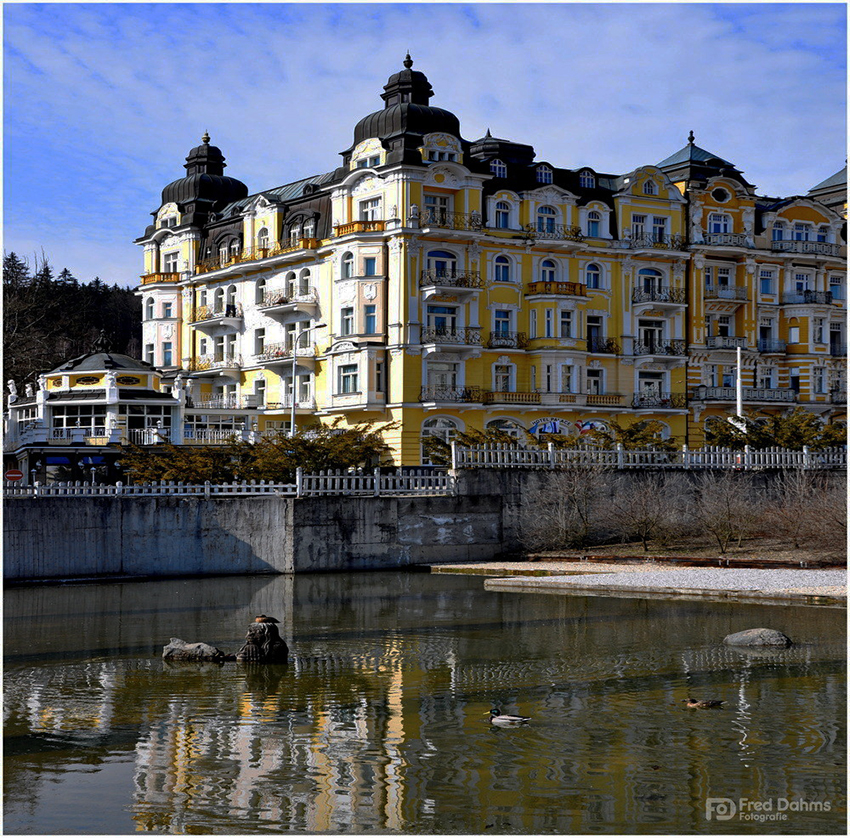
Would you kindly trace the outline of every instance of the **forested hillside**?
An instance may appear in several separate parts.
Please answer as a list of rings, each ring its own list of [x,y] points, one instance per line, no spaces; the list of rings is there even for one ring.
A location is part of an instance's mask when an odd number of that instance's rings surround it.
[[[14,380],[21,391],[25,382],[34,381],[38,373],[54,368],[63,361],[89,352],[102,329],[113,351],[140,358],[141,342],[141,303],[132,290],[115,285],[109,286],[97,277],[91,283],[80,283],[66,267],[58,272],[44,259],[34,266],[12,252],[4,255],[3,272],[3,383]]]

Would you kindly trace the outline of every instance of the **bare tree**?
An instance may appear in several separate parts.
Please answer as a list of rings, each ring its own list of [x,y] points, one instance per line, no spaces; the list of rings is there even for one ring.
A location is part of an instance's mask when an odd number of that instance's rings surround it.
[[[802,540],[811,536],[811,515],[815,501],[815,496],[822,493],[822,479],[814,471],[801,469],[789,469],[778,472],[772,486],[773,490],[771,500],[765,510],[765,522],[770,526],[770,530],[779,537],[788,540],[796,550],[800,548]]]
[[[705,472],[698,475],[695,482],[690,512],[698,529],[716,540],[721,553],[725,553],[731,541],[736,538],[739,545],[743,537],[753,531],[762,514],[762,500],[755,492],[751,476],[745,473],[723,470],[715,472]]]
[[[847,555],[847,537],[848,503],[846,474],[819,474],[814,480],[813,490],[805,516],[806,527],[804,538],[807,545],[822,550],[829,555],[839,557]]]
[[[526,504],[520,524],[520,538],[527,550],[552,550],[567,547],[582,547],[589,543],[594,529],[598,526],[600,502],[608,491],[610,478],[606,468],[599,466],[572,465],[549,474],[545,486],[536,496],[533,504]]]
[[[617,482],[609,511],[611,526],[624,542],[638,538],[641,542],[645,553],[649,551],[649,543],[655,539],[666,544],[675,532],[681,529],[684,517],[681,501],[685,494],[681,475],[651,473],[622,475]]]

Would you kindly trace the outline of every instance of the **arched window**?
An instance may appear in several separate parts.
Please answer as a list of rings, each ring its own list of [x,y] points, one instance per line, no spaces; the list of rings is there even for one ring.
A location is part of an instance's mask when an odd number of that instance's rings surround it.
[[[257,236],[257,244],[258,248],[263,249],[268,249],[269,245],[269,233],[268,229],[264,227],[259,232]]]
[[[485,430],[497,431],[510,436],[519,441],[524,439],[525,435],[525,429],[520,423],[511,419],[499,418],[488,421],[485,426]]]
[[[553,233],[555,229],[555,224],[557,216],[557,211],[553,208],[549,206],[543,206],[537,209],[537,232]]]
[[[599,289],[602,287],[601,278],[602,274],[599,265],[592,263],[585,268],[585,284],[588,289]]]
[[[495,206],[495,227],[501,229],[507,229],[510,225],[510,204],[505,201],[498,201]]]
[[[490,168],[491,172],[495,177],[502,178],[507,178],[507,167],[500,159],[495,159],[490,162]]]
[[[781,241],[786,239],[785,231],[785,225],[783,221],[778,221],[774,223],[772,230],[772,241]]]
[[[545,184],[549,184],[553,183],[553,172],[551,168],[545,165],[541,165],[536,168],[536,179],[538,183]]]
[[[223,242],[219,244],[218,249],[219,260],[221,264],[226,264],[229,260],[229,249],[227,243]]]
[[[315,219],[309,219],[304,223],[303,228],[302,234],[303,238],[315,238],[315,234],[316,224]]]
[[[595,188],[596,184],[596,179],[592,172],[585,170],[580,173],[580,186],[583,188]]]
[[[297,246],[299,241],[301,237],[301,227],[299,223],[293,223],[289,229],[289,244],[293,247]]]
[[[424,421],[422,427],[421,441],[422,447],[422,464],[443,464],[444,459],[449,453],[445,449],[457,434],[459,429],[458,424],[455,420],[445,417],[434,417]]]
[[[149,320],[154,318],[154,300],[152,297],[147,299],[145,306],[145,318]]]
[[[256,282],[255,291],[255,301],[257,304],[261,304],[265,301],[266,283],[266,279],[261,279]]]
[[[658,195],[658,189],[656,183],[652,180],[646,180],[643,185],[643,193],[647,195]]]
[[[311,272],[309,269],[304,269],[300,272],[299,279],[298,293],[301,295],[308,294],[310,290]]]
[[[494,280],[498,282],[508,282],[512,281],[511,276],[511,263],[507,256],[499,255],[494,259]]]
[[[289,272],[286,276],[285,280],[286,296],[288,298],[292,298],[297,294],[296,275],[294,272]]]
[[[440,250],[428,251],[426,262],[426,267],[430,274],[435,278],[455,278],[457,270],[457,260],[455,255],[449,252]]]
[[[341,262],[341,276],[344,278],[349,278],[354,276],[354,255],[350,252],[346,252],[343,256]]]
[[[214,296],[214,310],[217,314],[224,312],[225,300],[225,293],[224,288],[220,287],[216,289]]]
[[[552,282],[556,281],[557,275],[557,268],[555,262],[549,259],[541,261],[540,274],[540,279],[544,282]]]
[[[640,288],[644,291],[650,293],[659,291],[661,287],[662,275],[660,271],[653,269],[641,269],[638,273],[638,283]]]
[[[588,237],[600,237],[601,221],[601,214],[596,211],[590,211],[587,215],[587,233]]]

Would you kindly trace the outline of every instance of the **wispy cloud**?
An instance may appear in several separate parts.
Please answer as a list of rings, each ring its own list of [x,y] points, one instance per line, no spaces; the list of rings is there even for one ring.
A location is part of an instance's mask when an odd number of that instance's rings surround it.
[[[26,252],[41,244],[57,267],[68,266],[80,276],[132,284],[140,271],[141,257],[131,240],[142,233],[164,185],[181,175],[184,156],[207,129],[228,158],[229,170],[256,191],[335,167],[358,119],[382,106],[379,92],[408,49],[435,89],[434,103],[458,114],[466,138],[492,133],[534,145],[540,158],[565,166],[589,165],[601,171],[621,172],[660,160],[683,145],[691,128],[701,145],[736,163],[765,194],[800,194],[839,168],[845,158],[845,9],[843,4],[89,4],[14,4],[5,6],[5,247]]]

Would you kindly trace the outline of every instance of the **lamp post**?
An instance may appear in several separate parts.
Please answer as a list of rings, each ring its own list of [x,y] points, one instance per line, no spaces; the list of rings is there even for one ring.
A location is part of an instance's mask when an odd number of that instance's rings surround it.
[[[319,328],[324,327],[325,323],[319,323],[310,327],[295,335],[292,348],[291,392],[291,403],[290,428],[289,439],[295,436],[296,398],[296,377],[297,349],[299,341],[306,335],[312,331]]]

